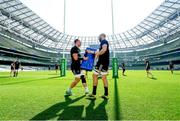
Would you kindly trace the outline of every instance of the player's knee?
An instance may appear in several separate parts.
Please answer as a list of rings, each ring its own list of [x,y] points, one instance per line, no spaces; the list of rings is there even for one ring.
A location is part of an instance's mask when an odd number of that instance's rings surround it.
[[[78,83],[80,80],[81,79],[76,77],[75,79],[75,83]]]
[[[100,75],[94,74],[92,76],[93,79],[98,79],[98,76]]]
[[[105,75],[103,75],[102,78],[102,80],[106,80],[107,79]]]
[[[86,83],[86,80],[84,75],[81,75],[81,77],[82,83]]]

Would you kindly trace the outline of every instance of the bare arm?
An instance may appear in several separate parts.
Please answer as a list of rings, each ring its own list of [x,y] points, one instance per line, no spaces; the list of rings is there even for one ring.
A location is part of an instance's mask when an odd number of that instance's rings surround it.
[[[95,54],[95,52],[90,50],[86,50],[86,52],[91,54]]]
[[[107,50],[107,45],[105,45],[107,44],[103,45],[101,51],[99,51],[99,55],[103,55]]]
[[[107,50],[107,45],[105,44],[103,45],[101,50],[96,52],[96,55],[97,57],[104,54]]]
[[[83,60],[88,60],[88,57],[79,58],[77,53],[74,53],[73,55],[73,59],[77,61],[78,59]]]
[[[78,54],[76,53],[73,54],[73,59],[76,60],[78,60]]]

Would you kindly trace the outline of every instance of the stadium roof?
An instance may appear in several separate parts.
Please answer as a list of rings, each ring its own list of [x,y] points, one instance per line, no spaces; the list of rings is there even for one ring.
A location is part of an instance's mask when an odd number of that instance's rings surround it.
[[[64,33],[60,32],[43,20],[35,13],[18,0],[0,0],[0,28],[1,28],[24,38],[32,42],[46,47],[53,48],[70,49],[73,44],[74,39],[79,38],[82,42],[82,48],[84,49],[91,45],[98,45],[97,36],[82,36],[68,35]],[[146,18],[136,26],[129,30],[122,33],[107,36],[109,41],[111,50],[116,50],[136,47],[145,45],[149,44],[153,42],[159,41],[176,32],[180,30],[180,0],[166,0],[155,10]]]

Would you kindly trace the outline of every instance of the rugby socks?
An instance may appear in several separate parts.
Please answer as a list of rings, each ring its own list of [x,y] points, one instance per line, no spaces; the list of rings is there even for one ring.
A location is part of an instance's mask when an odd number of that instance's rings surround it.
[[[104,87],[104,95],[107,96],[108,96],[108,87]]]
[[[93,90],[92,94],[95,95],[96,95],[96,92],[97,86],[93,86]]]
[[[89,92],[89,91],[88,87],[85,87],[85,92]]]
[[[69,87],[67,91],[70,92],[73,90],[70,88]]]

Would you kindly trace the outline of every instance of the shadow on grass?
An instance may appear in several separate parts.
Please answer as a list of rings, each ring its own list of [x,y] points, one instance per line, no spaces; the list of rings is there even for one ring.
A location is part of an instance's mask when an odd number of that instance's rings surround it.
[[[86,107],[86,116],[84,120],[108,120],[108,116],[106,112],[105,106],[106,106],[108,101],[107,100],[103,100],[96,108],[94,108],[95,104],[95,100],[91,100],[90,104]]]
[[[48,120],[52,119],[63,120],[73,120],[71,119],[76,120],[81,119],[84,107],[83,105],[77,106],[69,106],[69,105],[74,103],[78,101],[84,97],[85,96],[82,96],[72,100],[71,98],[67,97],[65,97],[65,102],[61,102],[53,105],[47,109],[41,112],[35,116],[31,119],[29,120]],[[59,112],[62,111],[61,113]]]
[[[50,75],[59,75],[59,73],[55,74],[57,73],[52,73],[54,74],[47,74]]]
[[[157,80],[157,78],[153,77],[148,77],[148,78],[153,80]]]
[[[7,76],[0,76],[0,79],[8,78],[12,78],[13,77]]]
[[[157,80],[157,78],[153,77],[150,79]]]
[[[35,116],[31,119],[29,120],[108,120],[108,115],[107,115],[105,107],[108,101],[107,100],[103,100],[95,109],[95,100],[91,100],[89,104],[85,109],[86,109],[86,115],[87,116],[83,117],[82,116],[84,109],[84,105],[72,106],[70,105],[78,101],[84,97],[85,96],[82,96],[73,100],[68,97],[65,97],[65,102],[61,102],[53,105],[47,109],[41,112]]]
[[[7,83],[0,84],[1,85],[12,85],[26,83],[32,82],[41,81],[39,80],[43,81],[57,78],[60,78],[60,76],[54,76],[56,77],[43,78],[30,80],[23,81],[19,81],[15,82]],[[20,79],[19,78],[19,80],[20,80]]]
[[[120,102],[118,88],[117,80],[115,77],[115,79],[114,82],[115,80],[114,85],[114,108],[115,120],[121,120],[122,119],[122,115],[120,109],[120,105],[121,107]]]

